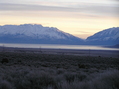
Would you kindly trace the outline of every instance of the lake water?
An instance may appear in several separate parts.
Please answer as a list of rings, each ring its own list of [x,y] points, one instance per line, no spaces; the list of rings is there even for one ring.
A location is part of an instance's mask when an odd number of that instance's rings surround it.
[[[84,45],[59,45],[55,44],[57,45],[51,44],[10,44],[4,43],[0,43],[0,46],[3,47],[9,47],[22,48],[44,48],[57,49],[73,49],[86,50],[90,50],[88,49],[93,50],[115,50],[119,51],[119,48],[108,48],[100,46],[96,46]]]

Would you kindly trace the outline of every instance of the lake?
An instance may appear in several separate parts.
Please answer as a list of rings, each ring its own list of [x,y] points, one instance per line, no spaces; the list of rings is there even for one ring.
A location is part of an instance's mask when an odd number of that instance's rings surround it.
[[[0,43],[0,46],[3,47],[9,47],[22,48],[42,48],[55,49],[73,49],[86,50],[115,50],[119,51],[119,48],[107,48],[102,46],[98,46],[84,45],[65,45],[51,44],[14,44],[4,43]]]

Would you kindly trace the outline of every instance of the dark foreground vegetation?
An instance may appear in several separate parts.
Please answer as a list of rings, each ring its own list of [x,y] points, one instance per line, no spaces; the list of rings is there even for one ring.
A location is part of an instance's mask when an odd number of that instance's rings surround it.
[[[85,57],[69,55],[47,54],[31,53],[5,52],[1,52],[0,55],[0,89],[119,89],[119,59],[117,58],[106,58],[98,56],[99,57],[91,57],[85,56]]]

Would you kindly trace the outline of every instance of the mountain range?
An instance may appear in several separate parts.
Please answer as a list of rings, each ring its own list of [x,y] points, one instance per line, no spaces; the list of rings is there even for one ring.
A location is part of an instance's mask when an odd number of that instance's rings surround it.
[[[0,43],[22,43],[39,44],[62,44],[79,45],[112,45],[119,44],[119,27],[115,27],[104,30],[94,34],[94,35],[91,36],[84,40],[80,38],[74,36],[70,34],[59,30],[59,29],[52,27],[43,27],[42,25],[34,24],[25,24],[21,25],[8,25],[0,26]]]
[[[44,27],[41,25],[33,24],[35,25],[29,24],[24,24],[22,25],[8,25],[0,26],[0,43],[25,43],[40,44],[82,44],[83,42],[83,40],[70,34],[64,32],[57,29],[58,28],[50,27]]]
[[[95,33],[95,34],[91,36],[86,39],[86,42],[89,46],[89,44],[92,45],[114,45],[119,44],[119,27],[115,27],[107,29],[106,29],[97,33]]]

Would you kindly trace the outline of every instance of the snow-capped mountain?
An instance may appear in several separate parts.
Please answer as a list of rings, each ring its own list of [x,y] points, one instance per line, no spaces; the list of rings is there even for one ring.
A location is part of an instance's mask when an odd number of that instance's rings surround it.
[[[119,27],[112,27],[114,28],[110,28],[99,32],[94,34],[94,35],[91,36],[86,39],[87,44],[98,45],[112,45],[119,44]]]
[[[86,39],[85,41],[79,38],[72,35],[59,30],[57,28],[51,27],[43,27],[42,25],[34,24],[25,24],[21,25],[8,25],[0,26],[0,43],[29,43],[34,44],[32,43],[37,44],[74,44],[79,45],[77,44],[84,45],[114,45],[119,44],[119,27],[115,27],[104,30],[94,34],[94,35],[91,36]]]
[[[83,40],[70,34],[64,32],[57,29],[58,28],[50,27],[44,27],[41,25],[35,24],[31,25],[33,24],[24,24],[22,25],[8,25],[0,26],[0,43],[36,43],[51,44],[79,44],[83,42]]]

